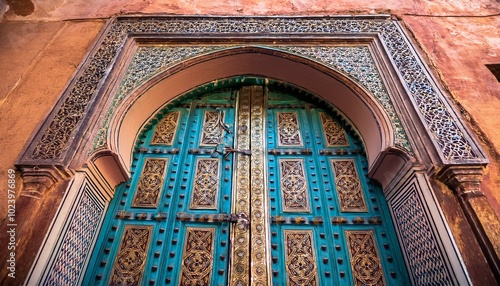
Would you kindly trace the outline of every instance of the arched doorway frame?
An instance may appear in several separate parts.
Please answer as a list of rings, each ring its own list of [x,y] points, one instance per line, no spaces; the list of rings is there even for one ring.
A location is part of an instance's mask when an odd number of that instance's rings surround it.
[[[382,184],[392,210],[403,248],[409,243],[405,235],[412,227],[397,220],[412,210],[423,217],[432,217],[423,223],[433,234],[433,243],[427,246],[440,253],[442,274],[453,284],[468,282],[467,274],[444,217],[434,195],[429,181],[432,165],[443,167],[442,176],[453,179],[464,169],[453,166],[465,167],[475,171],[480,182],[480,169],[487,161],[478,144],[471,138],[453,110],[430,79],[427,86],[405,86],[404,73],[389,50],[399,43],[384,40],[383,26],[376,22],[390,23],[406,38],[395,22],[383,17],[348,19],[341,17],[337,19],[327,18],[326,22],[335,20],[341,24],[350,24],[348,37],[340,30],[328,42],[333,46],[343,41],[355,46],[364,45],[370,50],[396,111],[404,125],[403,130],[408,133],[413,149],[409,152],[397,147],[394,143],[395,132],[386,113],[370,92],[341,73],[310,59],[302,60],[292,53],[274,52],[273,57],[314,69],[332,80],[343,82],[343,86],[363,104],[374,118],[370,123],[377,126],[379,142],[376,148],[367,145],[370,163],[370,174]],[[106,118],[105,111],[113,107],[112,97],[105,97],[119,92],[120,85],[139,43],[160,43],[169,37],[141,27],[146,26],[148,21],[157,23],[168,22],[169,18],[130,18],[124,17],[110,22],[93,51],[79,71],[82,77],[110,35],[122,33],[127,34],[109,65],[111,73],[98,83],[94,97],[87,102],[89,112],[73,128],[81,127],[76,136],[64,142],[69,146],[54,153],[46,152],[44,127],[54,121],[72,94],[72,88],[78,84],[78,80],[72,83],[58,105],[26,149],[18,164],[28,182],[39,184],[41,179],[55,182],[73,177],[71,170],[77,170],[49,234],[41,251],[28,281],[48,281],[59,258],[57,254],[64,246],[65,241],[60,234],[68,234],[75,210],[82,204],[81,190],[87,188],[102,205],[98,211],[103,211],[113,194],[114,185],[127,178],[127,165],[136,133],[128,134],[118,132],[119,127],[134,123],[135,133],[150,117],[134,118],[134,108],[141,106],[140,101],[144,95],[157,96],[156,88],[177,86],[171,80],[189,70],[190,65],[196,66],[204,63],[184,61],[173,69],[163,71],[137,90],[112,113],[112,124],[108,125],[107,142],[104,148],[88,143],[100,135],[99,130]],[[424,131],[427,124],[415,104],[419,99],[410,95],[413,88],[434,89],[438,91],[436,96],[463,136],[458,144],[466,145],[471,152],[462,156],[454,157],[443,151],[448,146],[443,146],[443,138],[432,138],[429,134],[419,135],[419,131]],[[335,106],[343,105],[338,101],[330,98],[316,86],[304,84],[305,80],[294,78],[284,80],[320,96]],[[263,42],[255,38],[263,37],[257,28],[257,37],[247,35],[239,39],[243,46],[253,46],[249,42],[271,46],[280,38],[270,37]],[[256,55],[265,57],[271,50],[254,47],[238,49],[243,52],[234,56]],[[338,108],[357,128],[364,127],[351,108]],[[415,266],[412,256],[419,254],[406,251],[404,256],[411,272]],[[281,79],[279,75],[254,71],[240,71],[236,74],[254,74]],[[192,88],[223,77],[193,80]],[[161,101],[147,109],[147,114],[152,115],[162,106]],[[179,91],[173,93],[164,103],[190,89],[186,87],[178,87]],[[51,162],[41,171],[31,167],[41,162]],[[324,34],[320,31],[309,45],[321,40],[325,42]],[[431,78],[421,62],[417,62],[424,77]],[[405,210],[410,200],[421,209]],[[185,22],[196,20],[209,22],[218,18],[192,19],[188,17]],[[238,36],[225,34],[221,41],[233,40]],[[178,44],[187,38],[183,35],[173,37]],[[412,276],[412,282],[419,285],[421,277]],[[317,25],[316,18],[301,19]],[[195,42],[201,40],[198,36],[186,37]],[[361,132],[363,138],[369,138],[369,131]],[[298,20],[289,18],[282,21],[289,23]],[[233,22],[241,22],[242,18],[235,18]],[[136,31],[126,30],[135,25]],[[188,78],[179,77],[181,83]],[[85,260],[79,270],[84,270]],[[325,82],[317,79],[316,84]],[[103,223],[101,219],[93,224]],[[410,229],[400,229],[402,225]],[[28,184],[26,189],[34,188]],[[85,251],[91,251],[91,245]]]

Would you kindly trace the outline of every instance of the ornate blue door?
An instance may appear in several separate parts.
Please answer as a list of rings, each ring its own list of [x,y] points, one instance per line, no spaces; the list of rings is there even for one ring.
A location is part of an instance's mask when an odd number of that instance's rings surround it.
[[[201,97],[179,102],[148,124],[139,136],[133,159],[131,180],[118,188],[109,210],[98,244],[85,280],[86,284],[141,285],[401,285],[409,282],[381,190],[366,177],[366,160],[360,139],[342,128],[342,123],[329,112],[296,97],[293,90],[268,84],[233,87],[210,92]],[[256,78],[254,84],[265,82]]]

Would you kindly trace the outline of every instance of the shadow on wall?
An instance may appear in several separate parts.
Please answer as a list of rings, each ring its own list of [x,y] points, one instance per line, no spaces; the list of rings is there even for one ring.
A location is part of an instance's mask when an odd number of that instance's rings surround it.
[[[27,16],[33,13],[35,9],[35,6],[31,0],[5,0],[5,3],[4,1],[0,2],[0,13],[2,13],[2,17],[5,11],[10,11],[17,15],[22,16]],[[7,9],[6,9],[2,6],[6,6],[9,8]]]

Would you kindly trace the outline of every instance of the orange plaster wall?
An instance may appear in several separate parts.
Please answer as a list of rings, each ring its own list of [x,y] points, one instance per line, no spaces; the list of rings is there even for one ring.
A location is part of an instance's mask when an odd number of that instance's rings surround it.
[[[16,160],[30,136],[50,111],[78,66],[103,25],[103,21],[71,22],[62,22],[38,22],[34,23],[18,22],[0,23],[0,146],[1,150],[0,181],[0,221],[7,215],[7,175],[8,169],[13,168]],[[17,195],[22,180],[17,173]]]

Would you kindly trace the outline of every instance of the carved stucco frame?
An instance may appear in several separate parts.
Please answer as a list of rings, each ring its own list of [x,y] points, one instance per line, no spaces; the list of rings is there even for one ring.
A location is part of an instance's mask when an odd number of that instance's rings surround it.
[[[277,78],[317,95],[336,108],[349,120],[348,125],[357,128],[367,146],[370,168],[370,176],[380,182],[389,201],[401,195],[408,186],[418,186],[420,197],[426,200],[428,211],[434,218],[433,227],[441,242],[441,247],[451,261],[448,270],[453,273],[452,283],[468,281],[467,274],[428,180],[435,173],[460,196],[472,189],[475,195],[482,195],[478,186],[482,178],[481,171],[488,161],[480,146],[468,130],[431,75],[398,22],[385,15],[378,16],[334,17],[188,17],[130,16],[113,18],[108,23],[53,110],[28,143],[15,165],[22,170],[24,181],[22,195],[38,196],[56,182],[71,179],[77,170],[87,170],[87,177],[101,182],[103,197],[111,199],[113,186],[127,179],[130,159],[137,134],[165,104],[201,85],[213,84],[218,80],[240,73],[248,73]],[[384,89],[394,110],[394,114],[388,114],[383,102],[374,98],[374,90],[366,86],[353,74],[329,64],[313,53],[306,54],[300,51],[300,47],[322,46],[362,46],[369,50]],[[157,44],[207,46],[219,45],[223,48],[207,51],[201,50],[168,65],[153,70],[129,87],[125,86],[131,64],[140,47]],[[309,76],[302,80],[292,74],[282,75],[287,71],[270,69],[260,73],[255,70],[236,70],[210,77],[192,78],[190,84],[178,86],[174,82],[186,82],[189,78],[186,73],[216,66],[220,63],[241,62],[272,60],[275,64],[313,73],[319,77],[313,84],[308,84]],[[350,106],[343,107],[338,98],[328,96],[328,85],[337,87],[361,104],[371,117],[366,123],[375,128],[377,134],[371,134]],[[449,125],[438,127],[426,109],[433,104],[439,106],[438,111]],[[29,281],[39,281],[40,276],[35,273],[50,271],[50,261],[38,261]],[[144,105],[144,99],[158,97],[159,91],[168,88],[169,95],[156,99],[156,105]],[[132,116],[135,108],[146,108],[143,116]],[[69,224],[68,219],[54,218],[54,223]],[[378,142],[375,147],[369,145],[374,137]],[[115,97],[121,92],[124,97],[119,100]],[[129,130],[124,132],[124,121]],[[44,257],[44,251],[40,251],[39,257]],[[419,284],[413,276],[412,283]],[[397,136],[402,129],[404,136]]]

